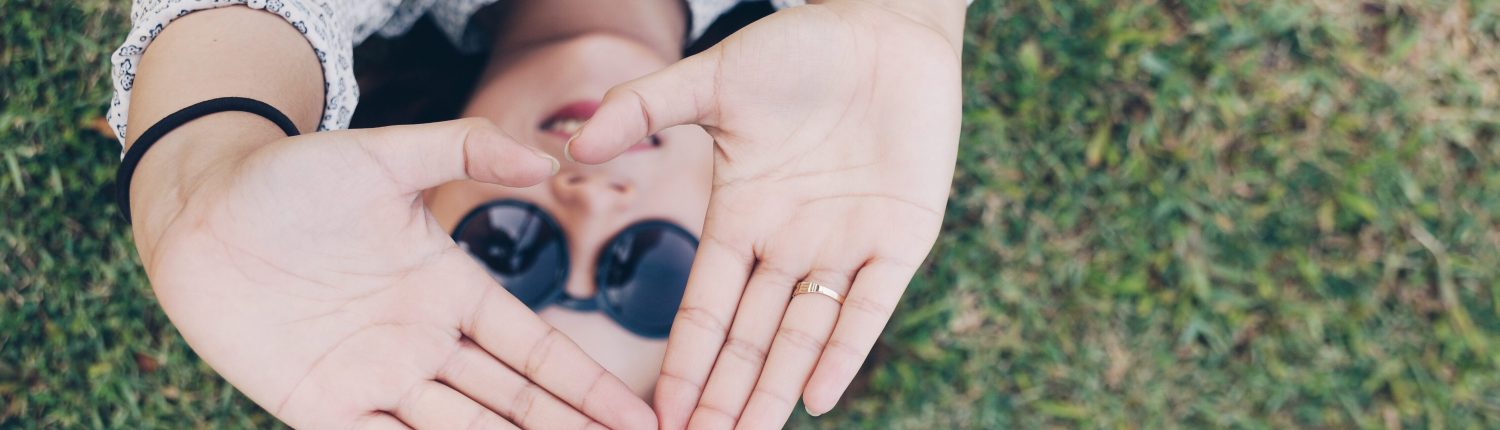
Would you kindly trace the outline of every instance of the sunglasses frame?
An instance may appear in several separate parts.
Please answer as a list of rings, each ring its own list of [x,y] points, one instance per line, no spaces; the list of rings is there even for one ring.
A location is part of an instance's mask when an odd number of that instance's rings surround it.
[[[489,202],[476,207],[463,217],[453,230],[450,236],[456,243],[460,242],[459,235],[470,222],[487,216],[489,210],[498,207],[511,207],[538,214],[543,223],[556,231],[561,243],[561,259],[565,264],[560,266],[545,294],[534,304],[526,303],[532,310],[539,310],[555,305],[573,310],[587,312],[597,311],[606,314],[618,325],[637,335],[655,339],[666,338],[670,330],[671,323],[659,330],[637,327],[616,311],[604,293],[603,281],[606,274],[600,267],[606,250],[615,246],[628,235],[649,229],[661,229],[689,241],[695,251],[700,243],[698,237],[678,224],[662,219],[645,219],[628,225],[605,241],[594,257],[594,274],[595,292],[592,297],[584,299],[571,298],[566,294],[565,285],[572,268],[571,250],[566,231],[552,215],[539,205],[517,199],[502,199]],[[479,261],[494,278],[494,270],[486,263]],[[479,259],[473,252],[465,250],[474,258]]]

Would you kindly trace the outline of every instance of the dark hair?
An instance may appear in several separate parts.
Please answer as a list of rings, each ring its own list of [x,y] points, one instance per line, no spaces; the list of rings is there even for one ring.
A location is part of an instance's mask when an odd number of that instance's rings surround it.
[[[441,121],[457,118],[466,104],[487,59],[487,53],[464,54],[458,50],[428,18],[422,18],[404,35],[394,38],[372,37],[354,49],[355,76],[361,92],[359,103],[351,120],[350,128],[365,128]]]

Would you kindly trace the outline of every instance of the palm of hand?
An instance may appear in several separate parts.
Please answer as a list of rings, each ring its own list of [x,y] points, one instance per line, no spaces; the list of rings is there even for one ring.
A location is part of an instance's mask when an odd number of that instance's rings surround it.
[[[537,425],[541,421],[581,428],[596,421],[619,427],[651,422],[649,410],[620,383],[503,290],[438,227],[417,196],[422,189],[453,178],[475,170],[474,164],[516,160],[514,149],[478,151],[466,144],[456,152],[407,142],[380,142],[394,137],[444,138],[440,133],[419,130],[370,136],[344,132],[324,133],[279,141],[256,151],[233,169],[203,182],[163,236],[148,270],[162,305],[194,350],[235,386],[279,418],[296,427],[328,428],[349,426],[439,428],[458,426]],[[533,172],[500,173],[489,181],[525,184],[546,176]]]
[[[956,158],[960,109],[958,53],[951,39],[903,15],[875,6],[849,2],[787,9],[743,29],[714,48],[655,74],[616,88],[571,145],[569,154],[588,163],[606,160],[640,135],[681,123],[698,123],[715,138],[714,186],[699,252],[673,331],[656,394],[656,409],[663,426],[779,428],[801,396],[810,411],[828,411],[853,378],[937,235]],[[843,305],[816,295],[789,296],[795,284],[806,279],[845,294]]]
[[[726,40],[717,50],[717,115],[705,124],[716,141],[715,190],[709,213],[711,221],[736,224],[711,229],[707,234],[754,237],[757,258],[764,259],[773,244],[804,249],[822,235],[840,239],[826,244],[830,253],[867,253],[909,266],[921,263],[940,223],[955,157],[958,108],[956,61],[949,46],[933,32],[915,27],[891,12],[841,7],[809,7],[786,10]],[[924,63],[911,57],[891,54],[937,50],[937,61]],[[883,238],[870,237],[869,231],[914,232]],[[788,249],[779,252],[794,254],[818,251]],[[765,81],[772,76],[782,77],[769,87]]]
[[[458,314],[443,314],[457,304],[476,302],[483,292],[459,287],[471,284],[442,278],[473,271],[430,228],[419,208],[383,204],[373,190],[394,188],[386,184],[358,183],[372,174],[319,167],[312,194],[271,193],[277,181],[289,181],[297,166],[279,166],[275,169],[250,167],[244,178],[227,184],[217,199],[193,199],[182,220],[195,228],[175,230],[162,241],[162,265],[154,268],[158,295],[187,339],[214,368],[268,410],[292,423],[310,415],[315,426],[326,416],[395,408],[396,395],[432,376],[459,345]],[[200,282],[194,276],[175,283],[169,274],[190,272],[192,267],[221,268],[213,282]],[[294,151],[327,151],[342,148],[292,141]],[[448,303],[407,310],[401,305],[435,301]],[[334,190],[351,190],[361,195],[350,199],[332,195]],[[317,398],[319,402],[293,401],[299,397]]]

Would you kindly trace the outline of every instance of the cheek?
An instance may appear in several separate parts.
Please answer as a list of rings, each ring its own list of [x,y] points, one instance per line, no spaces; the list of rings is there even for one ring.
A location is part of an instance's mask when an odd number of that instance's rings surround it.
[[[662,218],[673,221],[697,236],[701,236],[709,199],[709,177],[686,179],[679,174],[658,178],[654,181],[658,186],[648,191],[648,200],[643,206],[643,218]]]
[[[683,127],[686,131],[684,138],[677,139],[677,143],[685,147],[673,157],[672,163],[677,168],[663,169],[657,182],[664,185],[662,204],[671,214],[671,218],[676,219],[693,233],[701,236],[703,221],[711,195],[713,179],[713,141],[700,127]]]
[[[461,114],[462,117],[477,117],[487,119],[501,127],[504,132],[526,144],[531,144],[537,126],[550,108],[555,108],[561,97],[566,96],[570,86],[565,77],[558,73],[546,73],[547,67],[557,67],[549,63],[534,61],[520,61],[507,69],[482,76]]]

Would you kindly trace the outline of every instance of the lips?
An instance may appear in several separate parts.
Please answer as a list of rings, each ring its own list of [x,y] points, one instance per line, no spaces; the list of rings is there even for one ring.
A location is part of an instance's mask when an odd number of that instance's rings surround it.
[[[580,101],[565,106],[553,114],[539,125],[540,129],[547,133],[559,136],[565,139],[570,138],[579,130],[586,121],[594,115],[600,105],[599,101]]]
[[[588,119],[594,115],[600,106],[600,101],[579,101],[565,106],[554,113],[541,123],[538,127],[544,133],[566,139],[572,138]],[[653,134],[625,151],[632,152],[653,149],[660,146],[660,140]]]

